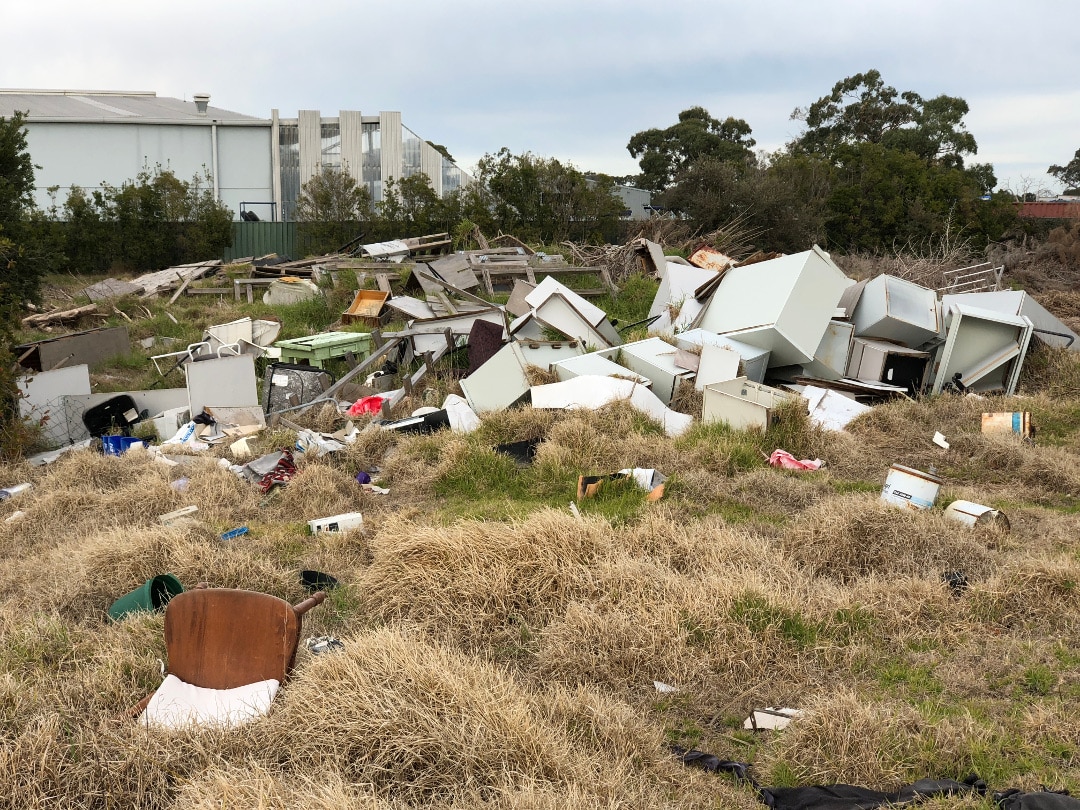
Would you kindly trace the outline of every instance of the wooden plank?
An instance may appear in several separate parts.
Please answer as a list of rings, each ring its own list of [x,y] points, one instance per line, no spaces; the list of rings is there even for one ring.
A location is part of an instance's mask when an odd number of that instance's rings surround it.
[[[451,315],[455,315],[459,314],[459,310],[455,307],[446,293],[441,291],[437,291],[431,294],[447,311]]]
[[[480,297],[459,288],[455,287],[447,282],[443,281],[432,276],[429,276],[430,279],[447,290],[454,295],[477,304],[486,309],[498,308],[496,305]]]
[[[22,319],[22,324],[26,326],[39,326],[55,322],[58,323],[68,320],[73,320],[85,315],[98,312],[98,308],[96,304],[91,304],[67,310],[58,310],[50,312],[28,316]]]
[[[176,273],[181,283],[170,299],[168,305],[174,304],[179,297],[180,297],[190,284],[194,277],[193,273],[185,278],[182,274]]]

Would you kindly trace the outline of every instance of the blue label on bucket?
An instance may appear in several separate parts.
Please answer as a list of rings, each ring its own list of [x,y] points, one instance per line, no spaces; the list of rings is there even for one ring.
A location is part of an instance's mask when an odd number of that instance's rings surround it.
[[[1022,422],[1021,417],[1023,415],[1019,412],[1012,412],[1012,429],[1014,433],[1021,433],[1022,429]]]

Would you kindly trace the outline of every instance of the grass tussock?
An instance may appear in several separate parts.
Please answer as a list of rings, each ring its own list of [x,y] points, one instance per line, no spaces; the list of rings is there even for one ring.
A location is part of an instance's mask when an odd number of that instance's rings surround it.
[[[389,517],[371,541],[372,562],[357,585],[366,610],[386,622],[404,622],[441,633],[449,633],[468,649],[527,647],[533,633],[560,613],[580,581],[581,574],[610,541],[611,526],[601,519],[576,520],[569,512],[546,511],[532,514],[527,523],[514,524],[462,521],[443,528]]]
[[[763,750],[759,768],[775,783],[876,785],[883,789],[892,789],[924,777],[951,777],[964,767],[964,749],[970,745],[971,727],[962,721],[929,722],[916,708],[897,701],[872,702],[849,689],[841,688],[821,695],[805,704],[807,716],[791,724],[785,733],[775,736]]]
[[[267,755],[291,770],[317,772],[330,765],[351,782],[373,784],[410,803],[446,799],[466,785],[482,792],[535,782],[586,784],[593,781],[596,752],[592,745],[571,752],[566,735],[545,720],[532,696],[498,668],[466,659],[441,647],[386,629],[351,638],[343,654],[318,658],[294,681],[265,742]],[[600,781],[612,780],[617,774],[606,774]]]
[[[1080,619],[1075,608],[1080,590],[1080,561],[1073,555],[1012,559],[1004,565],[990,578],[972,589],[972,613],[981,619],[998,625],[1054,628],[1059,631],[1075,632]]]
[[[883,502],[878,497],[867,494],[851,494],[820,502],[804,512],[781,542],[783,550],[790,559],[805,567],[812,575],[847,582],[869,575],[888,577],[918,576],[938,579],[944,571],[963,570],[972,579],[985,577],[993,567],[991,555],[976,534],[934,512],[902,509]]]

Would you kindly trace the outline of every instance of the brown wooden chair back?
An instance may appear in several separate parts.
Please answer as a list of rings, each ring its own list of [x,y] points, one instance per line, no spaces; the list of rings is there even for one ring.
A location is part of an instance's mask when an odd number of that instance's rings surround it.
[[[167,605],[164,628],[169,671],[183,681],[204,688],[229,689],[273,678],[283,683],[293,667],[299,640],[302,613],[326,597],[321,593],[295,607],[283,600],[267,594],[243,590],[208,588],[188,591],[175,596]]]

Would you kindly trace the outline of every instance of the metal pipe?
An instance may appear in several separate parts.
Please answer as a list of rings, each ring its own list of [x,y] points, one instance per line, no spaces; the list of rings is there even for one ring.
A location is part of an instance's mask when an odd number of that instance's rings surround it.
[[[218,168],[219,164],[218,157],[218,141],[217,124],[215,120],[211,127],[212,153],[212,169],[213,191],[215,201],[220,202]]]

